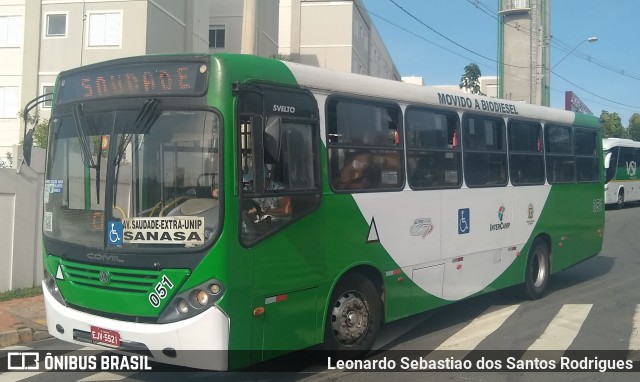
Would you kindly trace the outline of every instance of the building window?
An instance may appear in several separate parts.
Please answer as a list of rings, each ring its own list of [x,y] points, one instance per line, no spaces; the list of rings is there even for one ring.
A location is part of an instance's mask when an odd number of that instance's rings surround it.
[[[0,16],[0,48],[5,48],[20,47],[21,40],[22,22],[22,16]]]
[[[49,96],[45,97],[45,101],[41,104],[43,108],[51,108],[52,104],[52,94],[54,90],[54,86],[52,85],[43,85],[42,88],[42,93],[40,94],[44,95],[49,94]]]
[[[18,87],[13,87],[0,87],[0,118],[17,118],[18,108],[19,110],[18,101]]]
[[[209,48],[215,48],[219,49],[221,48],[225,48],[225,25],[211,25],[209,31]]]
[[[100,12],[98,13],[90,13],[88,17],[89,24],[88,27],[88,47],[119,47],[121,44],[122,20],[122,12]]]
[[[46,14],[46,37],[65,37],[67,34],[67,14]]]

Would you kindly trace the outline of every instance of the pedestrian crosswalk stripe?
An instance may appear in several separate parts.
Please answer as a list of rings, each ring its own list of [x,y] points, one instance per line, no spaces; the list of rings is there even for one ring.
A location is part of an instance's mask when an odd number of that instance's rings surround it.
[[[134,373],[117,374],[109,372],[98,372],[85,378],[77,380],[78,382],[82,382],[103,381],[101,382],[108,381],[118,381],[129,377]]]
[[[636,305],[635,313],[633,318],[632,325],[632,332],[630,338],[629,346],[629,350],[635,352],[632,356],[636,361],[640,361],[640,305]]]
[[[479,343],[496,330],[516,311],[519,305],[511,305],[481,316],[475,319],[468,325],[456,333],[439,346],[436,350],[465,350],[469,351],[474,349]]]
[[[566,304],[560,310],[547,327],[543,334],[527,349],[528,351],[541,350],[567,350],[576,337],[581,327],[588,315],[593,305],[591,304]]]

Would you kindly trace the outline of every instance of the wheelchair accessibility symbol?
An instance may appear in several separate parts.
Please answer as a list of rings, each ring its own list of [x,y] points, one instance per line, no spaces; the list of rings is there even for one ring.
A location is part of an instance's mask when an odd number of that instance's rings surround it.
[[[459,209],[458,212],[458,234],[466,234],[470,232],[470,212],[469,208],[465,208],[463,209]]]
[[[107,244],[110,245],[115,245],[119,246],[122,245],[123,239],[123,226],[121,222],[113,221],[108,221]]]

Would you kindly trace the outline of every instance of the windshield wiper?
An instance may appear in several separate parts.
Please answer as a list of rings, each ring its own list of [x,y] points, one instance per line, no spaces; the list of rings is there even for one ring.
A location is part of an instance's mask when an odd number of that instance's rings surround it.
[[[128,129],[126,129],[117,151],[113,164],[115,167],[115,177],[113,185],[113,205],[116,205],[117,192],[120,164],[124,156],[126,148],[132,140],[133,136],[139,134],[147,132],[160,116],[160,114],[156,112],[157,107],[160,103],[160,99],[148,99],[144,104],[137,116],[131,128],[131,133],[126,133]]]
[[[81,155],[83,162],[86,167],[96,169],[96,203],[100,204],[100,176],[101,148],[98,152],[98,163],[94,162],[91,152],[91,149],[81,122],[80,111],[81,104],[76,103],[72,107],[73,118],[81,149]]]
[[[116,156],[113,163],[115,167],[119,165],[124,155],[125,150],[134,135],[146,132],[155,122],[159,118],[159,114],[154,112],[161,101],[158,99],[148,99],[143,106],[135,120],[132,127],[132,133],[127,134],[125,133],[120,145]]]
[[[80,117],[80,104],[74,104],[72,108],[73,116],[74,121],[80,144],[81,152],[81,156],[85,165],[90,168],[96,168],[96,165],[91,154],[89,143],[88,143],[86,134],[82,128]]]

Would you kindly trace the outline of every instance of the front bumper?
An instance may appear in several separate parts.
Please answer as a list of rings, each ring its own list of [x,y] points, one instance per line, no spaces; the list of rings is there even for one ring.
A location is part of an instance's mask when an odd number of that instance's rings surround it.
[[[50,334],[64,341],[84,345],[103,350],[128,351],[148,351],[153,361],[196,368],[212,370],[228,370],[228,349],[230,324],[229,319],[218,307],[214,306],[194,317],[181,321],[165,324],[152,324],[121,321],[79,311],[63,306],[51,295],[43,281],[43,290],[48,330]],[[120,334],[121,346],[117,349],[91,341],[90,336],[90,325],[115,331]]]

